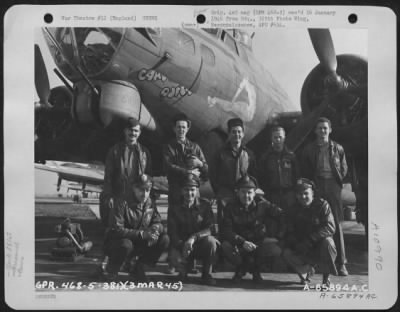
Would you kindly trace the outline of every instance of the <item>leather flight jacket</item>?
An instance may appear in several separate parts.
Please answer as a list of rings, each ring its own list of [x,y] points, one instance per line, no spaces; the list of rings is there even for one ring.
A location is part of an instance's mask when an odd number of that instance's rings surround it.
[[[240,202],[238,198],[237,198],[226,205],[224,211],[224,216],[222,228],[222,238],[234,246],[241,246],[246,241],[250,241],[257,244],[261,242],[264,238],[272,236],[267,227],[266,222],[269,217],[278,217],[282,214],[282,210],[277,206],[262,198],[260,199],[256,198],[249,206],[246,210]]]
[[[212,227],[215,223],[215,219],[210,202],[206,199],[201,198],[197,198],[192,206],[188,208],[181,205],[173,208],[168,219],[168,232],[171,242],[171,246],[178,249],[182,248],[184,242],[188,240],[191,236],[195,241],[212,234]]]
[[[186,138],[184,146],[184,152],[181,146],[174,138],[170,143],[164,146],[163,151],[163,162],[164,170],[167,176],[169,184],[179,185],[181,181],[185,176],[187,174],[187,170],[195,168],[190,168],[187,164],[188,159],[193,156],[197,157],[204,165],[200,168],[200,178],[203,182],[208,180],[208,165],[204,155],[199,145]]]
[[[117,239],[128,238],[134,240],[140,238],[140,232],[150,228],[157,231],[159,233],[163,233],[163,226],[161,222],[161,217],[153,201],[149,198],[143,205],[141,208],[137,202],[129,203],[125,200],[117,199],[114,204],[114,208],[111,212],[109,218],[109,227],[107,235],[112,239]]]
[[[333,236],[336,230],[335,221],[328,202],[326,200],[319,198],[314,198],[313,202],[311,203],[309,207],[302,207],[297,203],[293,210],[293,214],[289,219],[289,223],[287,236],[287,240],[289,244],[306,240],[310,241],[314,245],[324,238],[331,237]]]
[[[334,141],[329,140],[329,148],[328,146],[329,159],[332,172],[338,184],[342,186],[343,184],[343,180],[347,174],[348,168],[347,164],[344,150],[342,146]],[[305,177],[315,181],[317,177],[317,170],[318,160],[320,151],[320,147],[316,141],[306,146],[303,151],[302,158],[302,175]]]

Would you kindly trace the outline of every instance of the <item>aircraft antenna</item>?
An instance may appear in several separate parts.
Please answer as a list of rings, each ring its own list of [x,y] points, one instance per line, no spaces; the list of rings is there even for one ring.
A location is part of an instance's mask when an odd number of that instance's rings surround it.
[[[78,72],[87,83],[95,94],[99,97],[100,93],[97,89],[89,79],[80,68],[79,66],[73,64],[64,54],[62,49],[57,41],[50,32],[47,27],[44,27],[45,30],[50,39],[59,52],[62,56],[63,58],[71,68]]]

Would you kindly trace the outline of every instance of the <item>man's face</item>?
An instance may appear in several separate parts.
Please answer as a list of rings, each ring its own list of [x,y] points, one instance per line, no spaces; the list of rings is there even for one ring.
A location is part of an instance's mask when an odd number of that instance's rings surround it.
[[[125,142],[130,145],[135,144],[136,144],[141,132],[140,125],[137,125],[137,126],[129,128],[125,128],[124,132],[125,138]]]
[[[193,203],[197,195],[198,189],[196,186],[185,186],[182,190],[182,192],[183,198],[186,203]]]
[[[316,127],[315,132],[318,139],[326,140],[329,138],[329,134],[330,134],[332,130],[330,127],[328,122],[319,122]]]
[[[242,205],[243,205],[246,207],[247,207],[251,204],[254,199],[255,195],[255,189],[253,188],[240,188],[237,192],[239,199]]]
[[[244,132],[242,127],[240,126],[234,126],[236,127],[232,127],[229,133],[229,137],[228,138],[230,142],[234,145],[240,145],[244,136]]]
[[[280,130],[273,132],[271,137],[272,145],[274,149],[279,151],[283,149],[285,138],[285,133],[283,130]]]
[[[136,199],[141,203],[143,203],[147,201],[150,195],[151,187],[133,186],[133,192]]]
[[[302,191],[298,191],[296,194],[297,199],[301,206],[305,207],[309,206],[312,202],[314,198],[314,193],[312,189],[310,188],[308,188]]]
[[[176,121],[174,129],[175,134],[177,139],[180,140],[184,140],[189,130],[189,127],[187,121]]]

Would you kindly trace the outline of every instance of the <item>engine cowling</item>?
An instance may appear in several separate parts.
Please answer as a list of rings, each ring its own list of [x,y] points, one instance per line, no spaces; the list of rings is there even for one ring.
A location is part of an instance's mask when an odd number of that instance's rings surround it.
[[[70,112],[72,100],[72,95],[68,89],[64,86],[58,86],[50,90],[49,99],[50,106],[43,105],[39,104],[35,106],[35,134],[39,137],[46,137],[54,139],[58,137],[65,129],[71,120]]]
[[[345,54],[337,56],[337,75],[342,78],[341,87],[336,90],[335,82],[331,85],[327,78],[327,73],[321,64],[317,65],[306,78],[301,91],[301,107],[304,114],[306,116],[319,107],[324,99],[328,99],[328,106],[321,115],[331,120],[333,131],[332,135],[334,139],[343,142],[344,147],[353,148],[359,148],[367,142],[368,138],[368,123],[367,119],[368,115],[368,98],[367,94],[368,72],[368,63],[364,58],[354,55]]]
[[[84,81],[77,82],[74,86],[74,99],[72,107],[72,117],[81,124],[99,124],[106,127],[115,119],[133,117],[137,118],[142,126],[150,130],[155,130],[156,126],[155,121],[145,106],[141,102],[140,95],[136,87],[129,82],[116,80],[112,81],[92,81],[93,84],[100,92],[99,96],[95,94],[88,84]]]

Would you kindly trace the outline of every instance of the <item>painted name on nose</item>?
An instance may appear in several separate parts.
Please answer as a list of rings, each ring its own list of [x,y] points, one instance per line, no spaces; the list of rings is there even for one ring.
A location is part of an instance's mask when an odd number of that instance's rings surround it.
[[[192,95],[192,92],[184,86],[180,85],[172,87],[164,87],[160,92],[160,96],[170,98],[188,96]],[[164,75],[154,70],[150,69],[141,69],[138,73],[138,80],[141,81],[146,81],[151,82],[158,81],[167,82],[168,78]]]
[[[143,69],[139,71],[138,76],[139,81],[163,81],[163,82],[167,81],[167,77],[164,75],[154,70],[151,70]]]

